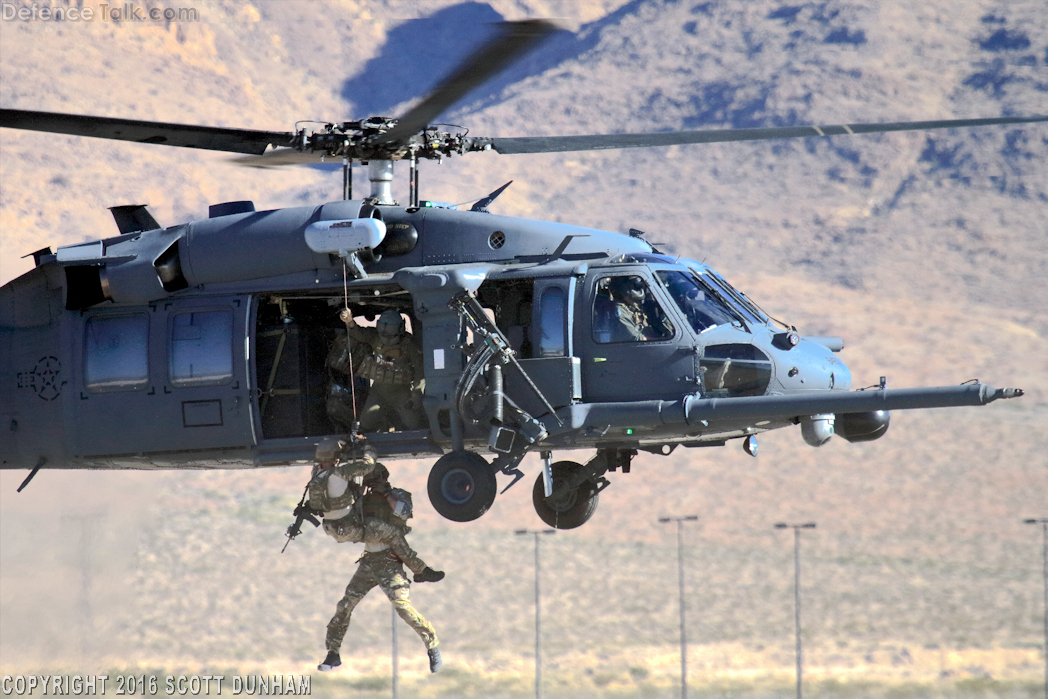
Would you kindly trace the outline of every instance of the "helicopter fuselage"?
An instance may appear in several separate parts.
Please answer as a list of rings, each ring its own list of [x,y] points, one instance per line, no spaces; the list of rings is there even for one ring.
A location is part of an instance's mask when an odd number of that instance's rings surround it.
[[[851,373],[838,356],[840,338],[808,338],[775,322],[704,263],[661,255],[635,231],[630,235],[444,208],[375,206],[366,201],[341,201],[320,206],[258,212],[244,202],[214,207],[209,219],[36,253],[37,268],[0,288],[0,396],[0,468],[232,468],[308,463],[320,438],[350,431],[331,414],[332,387],[327,354],[346,330],[338,313],[348,307],[363,323],[392,308],[408,321],[422,354],[422,429],[396,424],[367,436],[386,460],[444,454],[430,497],[451,507],[444,516],[473,520],[488,507],[454,511],[457,482],[467,498],[490,466],[475,454],[494,453],[493,469],[512,474],[527,451],[544,454],[545,497],[589,482],[606,484],[602,474],[628,464],[639,449],[663,455],[678,447],[718,446],[741,437],[752,454],[760,432],[800,423],[805,441],[817,447],[836,434],[855,442],[883,436],[891,409],[975,405],[1019,393],[975,385],[922,389],[851,391]],[[552,450],[597,449],[598,457],[558,481],[549,456]],[[357,379],[356,409],[369,386]]]
[[[338,324],[327,321],[296,322],[294,308],[329,309],[332,321],[345,303],[366,316],[393,307],[412,317],[426,354],[427,400],[447,411],[444,393],[456,383],[466,357],[461,325],[451,308],[429,309],[430,289],[407,293],[396,280],[475,274],[484,278],[476,287],[482,303],[502,304],[510,294],[516,307],[497,310],[497,322],[517,338],[521,366],[550,393],[556,408],[582,404],[679,399],[698,392],[709,366],[717,365],[721,388],[707,387],[705,394],[742,395],[850,388],[847,367],[826,346],[805,339],[783,351],[775,346],[776,329],[709,267],[655,254],[644,239],[570,226],[443,209],[368,208],[357,201],[270,212],[247,212],[65,248],[42,258],[39,267],[4,287],[3,361],[5,365],[3,467],[63,466],[114,467],[267,465],[308,459],[317,437],[336,431],[306,405],[323,381],[281,387],[292,350],[268,357],[267,346],[295,335],[295,362],[308,363],[309,345]],[[366,278],[349,279],[337,258],[312,253],[300,243],[301,231],[314,221],[380,211],[391,231],[409,223],[417,239],[368,264]],[[664,336],[654,340],[602,342],[594,311],[600,284],[625,275],[643,280],[651,303],[666,315]],[[735,420],[681,434],[674,426],[637,424],[619,441],[640,446],[711,443],[789,423],[783,419],[757,424]],[[702,329],[691,323],[657,277],[670,275],[712,280],[705,294],[732,313]],[[385,458],[442,452],[451,439],[433,426],[428,430],[375,436]],[[609,438],[592,434],[557,435],[556,446],[596,447]],[[165,258],[176,247],[182,288],[164,290]],[[507,390],[539,417],[538,399],[510,376]],[[291,395],[300,425],[279,425],[265,411],[286,412]],[[469,448],[483,448],[489,435],[466,433]],[[276,336],[268,324],[266,306],[277,309]],[[711,346],[731,348],[728,355],[712,358]],[[445,289],[451,296],[464,290],[454,282]],[[532,328],[539,337],[520,351]],[[438,321],[419,320],[422,310]]]

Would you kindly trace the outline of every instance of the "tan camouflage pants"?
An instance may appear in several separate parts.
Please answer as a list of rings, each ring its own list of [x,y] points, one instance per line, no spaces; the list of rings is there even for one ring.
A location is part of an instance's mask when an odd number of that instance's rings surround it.
[[[365,519],[365,524],[363,528],[352,520],[350,515],[334,521],[325,519],[323,524],[325,532],[341,543],[348,542],[387,545],[414,574],[420,573],[428,566],[408,544],[405,537],[405,528],[371,517]]]
[[[345,595],[338,603],[336,612],[327,626],[326,649],[338,653],[350,622],[352,611],[364,596],[377,585],[387,596],[399,615],[421,637],[428,650],[437,647],[438,640],[433,626],[413,608],[409,600],[410,584],[404,575],[403,567],[400,561],[390,556],[388,551],[365,553],[360,560],[357,570],[346,588]]]

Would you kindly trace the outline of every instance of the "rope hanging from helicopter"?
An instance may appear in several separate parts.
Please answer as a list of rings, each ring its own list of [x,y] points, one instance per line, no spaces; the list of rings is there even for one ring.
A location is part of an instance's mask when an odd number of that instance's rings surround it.
[[[353,357],[351,344],[352,340],[349,330],[349,322],[352,317],[348,302],[348,276],[347,261],[343,259],[344,303],[344,309],[340,315],[345,315],[344,322],[346,325],[346,351],[348,359],[350,372],[349,371],[353,420],[353,427],[352,432],[356,434],[359,430],[359,418],[357,412],[357,406],[355,394],[355,370],[353,364]]]

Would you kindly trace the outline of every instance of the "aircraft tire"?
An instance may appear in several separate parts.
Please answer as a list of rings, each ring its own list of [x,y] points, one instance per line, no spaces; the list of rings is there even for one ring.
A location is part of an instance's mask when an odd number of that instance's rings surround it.
[[[596,511],[599,497],[594,483],[586,481],[559,503],[551,503],[545,500],[543,478],[540,472],[533,489],[533,503],[536,511],[543,522],[557,529],[571,529],[579,527],[590,519]],[[583,467],[579,463],[568,461],[559,461],[551,465],[554,489],[575,471]]]
[[[468,451],[452,451],[440,457],[431,469],[428,480],[428,494],[434,509],[445,518],[458,522],[466,522],[475,520],[482,516],[493,504],[497,491],[495,471],[487,461],[479,455]]]

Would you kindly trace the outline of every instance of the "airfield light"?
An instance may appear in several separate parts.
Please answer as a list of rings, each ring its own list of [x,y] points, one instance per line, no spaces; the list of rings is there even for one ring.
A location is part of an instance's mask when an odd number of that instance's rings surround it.
[[[541,673],[541,617],[540,594],[540,556],[539,535],[551,535],[556,533],[555,529],[534,530],[520,529],[514,531],[514,535],[534,535],[535,541],[535,659],[535,693],[536,699],[541,699],[542,694]]]
[[[699,516],[693,515],[677,517],[659,517],[657,522],[668,523],[673,521],[677,522],[678,556],[679,601],[680,645],[681,671],[681,699],[687,699],[687,648],[685,616],[684,575],[683,554],[683,521],[697,521]]]
[[[1022,523],[1035,525],[1039,524],[1042,526],[1043,546],[1043,570],[1044,592],[1044,636],[1045,642],[1044,646],[1045,664],[1045,698],[1048,699],[1048,517],[1034,518],[1024,519]]]
[[[797,699],[802,699],[802,656],[801,623],[800,578],[800,529],[816,529],[816,523],[811,522],[800,524],[791,524],[780,522],[773,525],[775,529],[793,528],[794,532],[794,547],[795,583],[794,587],[795,597],[795,626],[796,648],[796,693]]]
[[[398,699],[399,679],[398,637],[397,630],[398,615],[396,606],[391,605],[392,621],[391,643],[392,645],[391,653],[392,667],[392,699]]]

